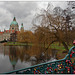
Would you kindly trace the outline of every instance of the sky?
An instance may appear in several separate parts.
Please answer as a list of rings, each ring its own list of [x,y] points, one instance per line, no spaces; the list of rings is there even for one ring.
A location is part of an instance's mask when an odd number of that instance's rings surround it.
[[[17,23],[18,21],[19,28],[20,30],[21,24],[22,22],[24,26],[25,31],[26,30],[32,30],[33,24],[32,26],[32,21],[36,14],[39,13],[39,12],[42,8],[45,9],[47,8],[48,3],[52,3],[53,7],[57,6],[61,6],[64,10],[65,6],[66,8],[67,6],[66,2],[61,1],[59,2],[56,1],[52,2],[51,1],[49,2],[44,1],[46,2],[42,1],[40,2],[36,1],[38,2],[33,1],[35,2],[31,1],[26,2],[28,1],[6,1],[2,2],[1,0],[0,5],[0,30],[3,31],[4,29],[7,30],[9,29],[10,25],[13,20],[14,15],[16,18]]]

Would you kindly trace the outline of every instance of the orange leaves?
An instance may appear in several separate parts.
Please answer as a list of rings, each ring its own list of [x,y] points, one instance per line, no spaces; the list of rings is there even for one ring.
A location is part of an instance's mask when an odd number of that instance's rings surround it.
[[[33,42],[34,36],[32,32],[30,31],[22,31],[18,34],[18,38],[17,36],[18,40],[18,42],[19,42],[32,43]]]

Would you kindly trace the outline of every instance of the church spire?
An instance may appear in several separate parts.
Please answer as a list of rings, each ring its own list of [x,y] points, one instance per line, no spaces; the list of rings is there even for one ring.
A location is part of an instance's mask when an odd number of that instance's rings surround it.
[[[23,22],[21,25],[21,29],[19,30],[24,31]]]
[[[22,22],[21,27],[23,27],[23,23]]]
[[[16,18],[14,16],[13,21],[16,21]]]

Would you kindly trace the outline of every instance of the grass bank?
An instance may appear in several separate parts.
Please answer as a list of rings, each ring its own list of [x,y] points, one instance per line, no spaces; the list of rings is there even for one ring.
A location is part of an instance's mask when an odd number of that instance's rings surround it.
[[[58,43],[58,42],[51,44],[49,48],[56,50],[58,50],[56,56],[57,59],[61,59],[65,57],[68,52],[68,50],[67,52],[63,45]],[[33,44],[31,43],[25,43],[13,42],[8,42],[3,45],[8,46],[23,46],[28,45],[33,46]],[[69,47],[69,49],[73,46],[72,43]]]
[[[50,47],[50,48],[58,50],[57,53],[56,57],[57,59],[61,59],[65,57],[68,53],[68,52],[64,47],[62,44],[57,43],[53,43]],[[73,45],[71,44],[67,47],[70,49]]]
[[[30,43],[25,43],[13,42],[8,42],[3,44],[5,45],[3,46],[20,46],[31,45],[32,46],[34,44]]]

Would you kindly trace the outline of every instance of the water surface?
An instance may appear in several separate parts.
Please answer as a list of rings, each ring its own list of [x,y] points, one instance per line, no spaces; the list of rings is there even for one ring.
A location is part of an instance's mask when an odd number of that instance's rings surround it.
[[[39,52],[39,49],[40,48],[35,48],[31,46],[2,46],[1,44],[0,49],[0,73],[9,72],[9,71],[18,70],[19,69],[28,67],[34,65],[39,64],[46,61],[42,61],[44,60],[43,57],[39,56],[42,54],[40,54],[41,52],[40,51],[42,51],[42,48]],[[54,53],[53,51],[53,53],[52,56]]]

